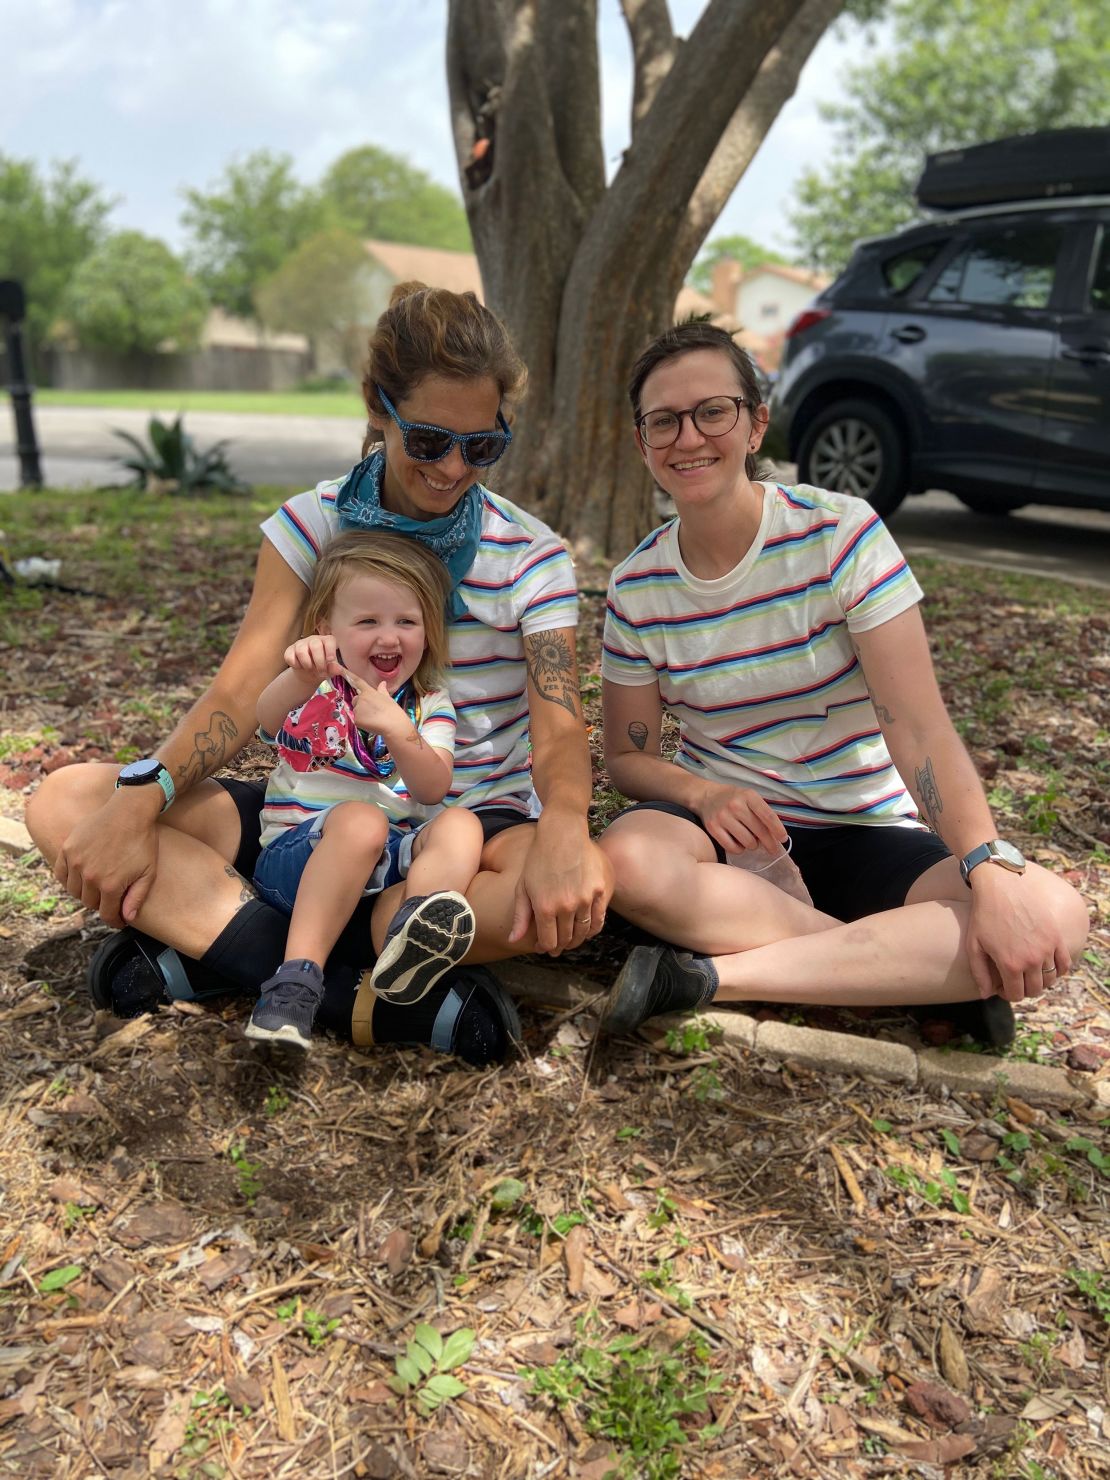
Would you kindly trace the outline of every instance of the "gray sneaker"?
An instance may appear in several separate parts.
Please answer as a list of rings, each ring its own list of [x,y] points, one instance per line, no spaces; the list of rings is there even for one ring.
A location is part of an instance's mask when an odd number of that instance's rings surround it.
[[[261,985],[260,996],[245,1030],[246,1037],[256,1040],[290,1044],[306,1051],[310,1048],[314,1020],[324,994],[323,979],[318,967],[314,967],[314,973],[291,970],[286,962],[272,978]]]
[[[719,985],[718,974],[710,958],[667,946],[639,945],[630,952],[609,993],[600,1018],[600,1032],[610,1036],[622,1036],[631,1033],[649,1018],[673,1012],[692,1011],[711,1002]]]
[[[370,984],[377,996],[397,1005],[411,1005],[424,997],[447,970],[461,962],[469,950],[476,932],[476,921],[470,904],[462,894],[451,890],[408,899],[398,910],[389,926],[383,947],[373,970]]]

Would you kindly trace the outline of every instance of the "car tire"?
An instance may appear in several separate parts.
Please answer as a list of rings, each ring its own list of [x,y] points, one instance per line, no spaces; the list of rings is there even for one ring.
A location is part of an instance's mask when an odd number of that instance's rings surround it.
[[[994,501],[989,498],[976,495],[956,494],[959,501],[970,511],[980,516],[1003,517],[1024,506],[1021,502]]]
[[[908,491],[906,476],[906,451],[901,433],[888,413],[876,403],[857,398],[833,403],[817,413],[803,435],[798,450],[799,477],[805,484],[862,497],[882,516],[889,516],[900,506]]]

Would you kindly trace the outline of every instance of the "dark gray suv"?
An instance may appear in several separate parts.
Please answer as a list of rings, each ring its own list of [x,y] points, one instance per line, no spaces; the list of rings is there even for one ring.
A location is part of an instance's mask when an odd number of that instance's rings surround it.
[[[860,243],[844,273],[789,327],[782,368],[772,395],[773,452],[798,463],[801,481],[858,495],[889,516],[909,493],[946,488],[979,513],[1005,512],[1031,503],[1110,509],[1110,194],[978,208],[938,217],[891,236]]]

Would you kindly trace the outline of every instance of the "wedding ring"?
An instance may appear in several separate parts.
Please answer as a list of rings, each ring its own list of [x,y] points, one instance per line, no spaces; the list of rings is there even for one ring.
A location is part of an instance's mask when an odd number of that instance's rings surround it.
[[[1042,968],[1042,976],[1052,976],[1058,974],[1055,967],[1050,967],[1046,968]]]
[[[578,919],[577,923],[584,925],[587,925],[591,923],[592,916],[588,915]]]

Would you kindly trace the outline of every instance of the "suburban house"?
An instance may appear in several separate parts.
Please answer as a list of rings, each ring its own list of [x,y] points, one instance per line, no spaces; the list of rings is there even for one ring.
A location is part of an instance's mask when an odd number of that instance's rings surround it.
[[[713,268],[711,299],[716,321],[740,328],[739,339],[765,371],[777,371],[781,358],[785,332],[793,320],[831,280],[825,276],[785,264],[766,263],[746,271],[736,260],[725,258]]]

